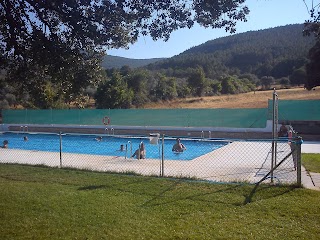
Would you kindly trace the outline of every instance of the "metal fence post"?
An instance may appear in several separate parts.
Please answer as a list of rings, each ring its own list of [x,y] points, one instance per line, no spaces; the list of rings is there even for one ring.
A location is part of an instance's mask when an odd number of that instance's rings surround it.
[[[277,155],[277,140],[276,142],[277,134],[277,123],[278,121],[277,116],[278,116],[277,112],[278,110],[276,100],[277,102],[277,96],[278,96],[275,89],[274,88],[273,97],[273,105],[272,124],[272,149],[271,168],[271,183],[273,183],[273,169],[276,164],[277,160],[276,161]]]
[[[301,146],[302,142],[303,142],[301,137],[297,137],[295,142],[297,151],[296,152],[296,156],[297,172],[297,185],[300,186],[302,185],[301,180],[301,163],[302,165],[301,158]]]
[[[160,170],[162,178],[164,175],[164,135],[163,133],[162,140],[162,147],[161,162],[161,169]]]
[[[59,133],[60,147],[60,168],[62,168],[62,132]]]

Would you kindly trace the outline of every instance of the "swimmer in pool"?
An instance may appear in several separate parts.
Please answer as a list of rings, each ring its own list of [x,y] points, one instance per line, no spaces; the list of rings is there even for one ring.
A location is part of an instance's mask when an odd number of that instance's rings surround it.
[[[9,144],[8,140],[4,140],[3,143],[4,144],[0,147],[3,148],[8,148],[8,142]]]
[[[173,145],[172,150],[173,152],[180,153],[186,150],[186,146],[185,148],[184,144],[181,143],[180,138],[177,138],[176,141],[177,142]]]
[[[145,147],[143,141],[140,145],[139,150],[138,148],[135,152],[132,156],[132,157],[136,157],[138,159],[145,159],[146,157],[146,152]]]
[[[94,139],[97,141],[102,141],[102,137],[101,136]]]
[[[124,146],[122,143],[120,146],[120,151],[125,151]]]

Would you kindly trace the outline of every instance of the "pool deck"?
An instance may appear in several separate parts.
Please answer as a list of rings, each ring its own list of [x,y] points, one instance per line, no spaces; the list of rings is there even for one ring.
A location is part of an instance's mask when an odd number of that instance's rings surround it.
[[[269,159],[266,159],[266,155],[270,157],[270,143],[238,142],[233,142],[223,147],[194,159],[189,161],[169,160],[165,160],[163,164],[163,175],[169,177],[187,177],[207,180],[219,182],[247,182],[254,183],[259,181],[265,174],[269,172],[271,167]],[[162,173],[160,172],[162,164],[160,159],[144,159],[138,160],[121,156],[104,156],[66,153],[62,153],[61,158],[59,153],[26,150],[6,149],[0,149],[0,163],[15,163],[35,165],[44,165],[52,167],[66,167],[84,169],[98,171],[121,172],[133,172],[144,175],[160,176]],[[296,181],[296,173],[291,155],[285,163],[274,172],[274,182],[291,183]],[[320,185],[316,178],[307,173],[303,167],[302,172],[302,184],[311,189],[314,182]],[[312,152],[320,149],[318,144],[308,143],[302,144],[302,152]],[[279,161],[290,152],[290,147],[278,156]],[[260,148],[259,155],[254,151],[248,151],[248,149],[257,149]],[[267,145],[261,148],[261,144]],[[286,142],[281,144],[287,145]]]
[[[270,160],[265,157],[270,155],[270,143],[265,147],[261,148],[261,143],[245,142],[233,142],[221,148],[190,161],[166,160],[163,163],[163,173],[161,173],[162,167],[161,159],[144,159],[138,160],[121,156],[104,156],[66,153],[62,153],[61,158],[59,153],[26,150],[6,149],[0,149],[0,163],[14,163],[36,165],[44,165],[52,167],[66,167],[84,169],[97,171],[120,172],[132,172],[143,175],[158,176],[162,174],[167,177],[187,177],[218,182],[243,182],[256,183],[271,170]],[[287,160],[274,171],[273,179],[274,183],[295,183],[297,174],[293,164],[292,155]],[[307,172],[302,166],[302,185],[307,188],[315,190],[320,190],[320,174],[312,173]],[[303,142],[302,147],[302,153],[320,153],[320,142]],[[278,156],[279,161],[290,152],[290,148]],[[252,149],[260,148],[259,155],[254,151],[248,151],[248,146]],[[271,182],[270,178],[264,182]]]

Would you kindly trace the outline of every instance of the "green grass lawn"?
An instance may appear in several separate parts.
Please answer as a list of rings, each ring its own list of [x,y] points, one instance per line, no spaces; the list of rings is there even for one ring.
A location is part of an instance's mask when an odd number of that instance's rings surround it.
[[[320,173],[320,154],[308,153],[303,153],[301,159],[302,157],[302,164],[306,169],[307,170],[311,172]]]
[[[319,239],[320,233],[320,209],[319,204],[320,192],[289,186],[274,186],[262,185],[255,189],[254,185],[228,184],[221,184],[173,179],[90,172],[51,168],[0,164],[0,235],[2,240],[27,239],[161,239],[297,239]]]

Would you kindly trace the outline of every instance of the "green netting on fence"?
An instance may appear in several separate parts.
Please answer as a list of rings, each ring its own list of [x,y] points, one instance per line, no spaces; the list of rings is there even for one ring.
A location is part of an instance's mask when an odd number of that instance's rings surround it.
[[[87,125],[103,125],[103,117],[107,116],[110,120],[110,125],[127,126],[162,126],[185,127],[224,127],[247,128],[262,128],[266,127],[267,115],[267,109],[102,109],[85,109],[81,110],[77,109],[72,109],[68,110],[2,110],[3,119],[3,123],[8,124],[64,124]]]
[[[279,121],[320,121],[320,100],[278,100],[278,109]],[[272,119],[273,100],[269,100],[268,103],[268,119]]]

